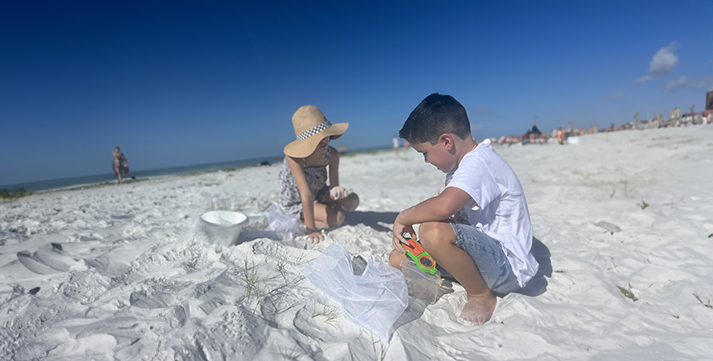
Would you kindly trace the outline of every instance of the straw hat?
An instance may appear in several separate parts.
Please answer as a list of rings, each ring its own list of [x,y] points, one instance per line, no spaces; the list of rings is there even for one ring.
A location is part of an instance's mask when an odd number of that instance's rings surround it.
[[[303,158],[308,156],[313,153],[320,141],[326,137],[330,136],[335,139],[342,135],[348,128],[349,123],[341,123],[333,124],[329,122],[321,111],[316,106],[310,105],[300,107],[293,115],[292,120],[297,140],[290,143],[284,148],[284,153],[289,156],[297,158]]]

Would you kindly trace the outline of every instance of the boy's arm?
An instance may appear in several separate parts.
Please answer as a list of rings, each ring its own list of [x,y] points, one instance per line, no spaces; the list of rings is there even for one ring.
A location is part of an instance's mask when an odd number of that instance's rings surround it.
[[[406,242],[402,234],[408,232],[412,238],[416,236],[412,226],[415,224],[432,221],[443,221],[461,209],[472,198],[464,191],[455,187],[447,187],[440,195],[426,200],[401,212],[394,222],[392,245],[398,250],[405,254],[405,249],[401,246],[401,242]]]

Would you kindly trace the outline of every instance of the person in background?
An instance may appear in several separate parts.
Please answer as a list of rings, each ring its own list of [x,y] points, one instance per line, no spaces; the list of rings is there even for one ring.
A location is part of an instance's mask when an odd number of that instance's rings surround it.
[[[122,183],[122,178],[123,174],[125,174],[129,172],[128,162],[123,153],[121,153],[119,146],[116,146],[112,154],[113,158],[112,168],[116,175],[118,181],[118,185]]]

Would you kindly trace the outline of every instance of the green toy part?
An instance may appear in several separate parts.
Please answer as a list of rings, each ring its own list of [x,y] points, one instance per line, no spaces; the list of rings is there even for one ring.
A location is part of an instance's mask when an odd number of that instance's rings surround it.
[[[421,246],[419,242],[409,237],[405,237],[408,243],[408,244],[402,242],[402,244],[406,250],[408,256],[414,261],[418,268],[424,272],[432,274],[436,274],[436,262],[425,249]]]

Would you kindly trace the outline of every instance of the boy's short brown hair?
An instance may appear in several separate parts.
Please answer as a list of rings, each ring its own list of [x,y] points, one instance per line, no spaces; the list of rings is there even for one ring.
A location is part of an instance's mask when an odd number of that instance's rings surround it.
[[[428,142],[432,144],[436,144],[441,135],[445,133],[455,134],[462,139],[465,139],[471,135],[470,125],[465,108],[456,100],[452,96],[433,93],[424,99],[411,113],[399,132],[399,136],[411,142],[420,143]]]

